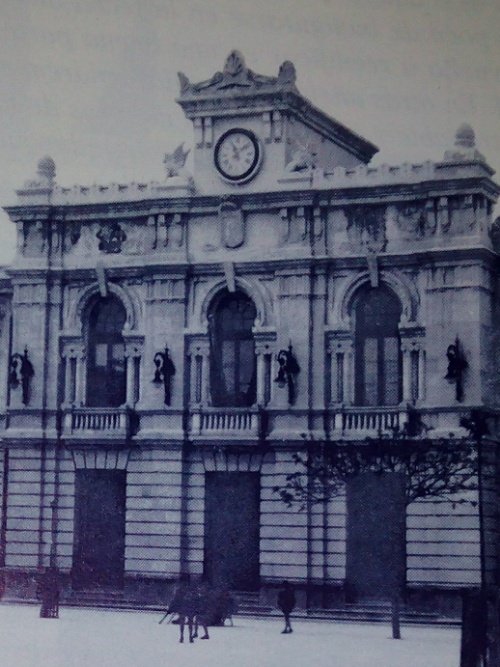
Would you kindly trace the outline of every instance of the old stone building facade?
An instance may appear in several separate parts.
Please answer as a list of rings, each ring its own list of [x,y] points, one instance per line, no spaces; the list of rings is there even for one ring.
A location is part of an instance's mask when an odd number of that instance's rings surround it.
[[[165,178],[161,182],[63,188],[55,183],[55,165],[49,157],[39,161],[37,174],[18,191],[18,204],[5,209],[17,227],[17,256],[1,275],[0,401],[2,424],[0,556],[9,594],[31,597],[36,573],[51,563],[60,569],[67,596],[99,587],[136,599],[153,599],[183,572],[226,580],[234,589],[268,591],[287,578],[312,594],[308,604],[317,604],[315,590],[353,591],[356,599],[375,597],[386,574],[388,530],[397,517],[387,498],[365,488],[302,512],[285,506],[274,490],[294,468],[292,455],[312,442],[360,441],[402,428],[411,405],[435,436],[463,437],[459,419],[475,408],[498,411],[495,322],[498,311],[498,260],[492,216],[499,189],[468,125],[462,126],[441,162],[370,167],[378,148],[315,107],[297,91],[294,65],[285,61],[276,77],[256,75],[234,51],[213,78],[194,85],[181,73],[179,104],[193,124],[192,173],[188,173],[183,145],[165,157]],[[406,590],[454,590],[479,584],[482,573],[478,506],[422,500],[402,511],[406,537],[401,547]],[[458,341],[467,365],[460,390],[447,379],[447,349]]]

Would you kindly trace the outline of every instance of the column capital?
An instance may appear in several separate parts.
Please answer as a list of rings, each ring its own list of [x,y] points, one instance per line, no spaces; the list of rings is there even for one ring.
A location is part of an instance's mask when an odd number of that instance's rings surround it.
[[[129,341],[125,340],[125,351],[124,356],[128,358],[128,357],[135,358],[140,358],[143,353],[143,345],[142,341]]]
[[[352,351],[354,343],[353,338],[353,334],[348,330],[331,330],[326,332],[326,351],[331,354],[340,353],[347,353]]]
[[[84,343],[80,341],[64,341],[61,356],[66,359],[70,358],[81,359],[85,358],[86,353],[86,349]]]
[[[255,344],[255,351],[257,355],[268,354],[274,354],[276,346],[276,330],[258,329],[254,328],[253,332]]]
[[[191,356],[197,356],[208,357],[210,352],[210,342],[208,336],[202,337],[190,338],[188,344],[188,354]]]

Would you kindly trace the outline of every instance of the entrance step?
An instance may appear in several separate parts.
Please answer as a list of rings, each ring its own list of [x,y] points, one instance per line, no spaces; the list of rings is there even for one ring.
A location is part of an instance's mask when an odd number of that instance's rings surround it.
[[[376,601],[359,603],[338,605],[327,609],[319,608],[312,608],[308,610],[301,608],[296,608],[293,613],[293,618],[332,621],[379,623],[391,624],[391,603]],[[128,599],[121,591],[101,589],[94,590],[73,591],[61,600],[61,605],[68,606],[125,609],[138,609],[156,611],[163,614],[166,606],[159,604],[145,604],[136,600]],[[238,615],[242,616],[268,618],[281,618],[282,614],[276,607],[262,600],[258,592],[250,591],[232,591],[238,603]],[[436,612],[426,612],[402,608],[400,618],[401,624],[421,624],[451,626],[460,625],[460,619],[456,617],[443,616]]]
[[[346,621],[376,623],[391,623],[392,615],[392,608],[390,603],[378,600],[372,600],[361,603],[339,605],[328,609],[318,608],[312,608],[308,610],[301,608],[296,608],[293,613],[294,618],[339,621]],[[239,607],[238,614],[250,616],[281,617],[281,613],[277,608],[261,600],[258,592],[236,591],[232,593],[237,597]],[[421,624],[454,625],[460,624],[460,619],[452,617],[441,616],[438,612],[425,612],[402,608],[400,618],[401,624]]]
[[[238,614],[247,615],[269,615],[274,611],[273,607],[261,602],[259,593],[252,591],[233,591],[233,595],[237,599],[238,605]]]
[[[100,589],[92,589],[72,591],[67,598],[62,601],[65,605],[76,606],[105,607],[119,607],[126,606],[124,593],[115,589]]]
[[[327,609],[311,609],[304,614],[310,618],[329,620],[339,620],[378,623],[391,623],[392,615],[392,606],[388,603],[382,603],[357,604],[347,604]],[[460,622],[458,618],[443,617],[439,613],[429,612],[424,612],[407,609],[402,609],[400,613],[400,622],[403,624],[431,624],[454,625]]]

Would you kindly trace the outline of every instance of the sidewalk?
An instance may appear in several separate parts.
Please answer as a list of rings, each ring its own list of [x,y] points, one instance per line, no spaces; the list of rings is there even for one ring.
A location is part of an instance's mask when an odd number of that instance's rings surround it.
[[[130,612],[61,608],[59,619],[39,619],[39,607],[0,604],[1,667],[169,667],[317,667],[458,667],[460,632],[459,628],[415,627],[402,627],[403,640],[390,640],[390,628],[380,624],[375,625],[299,620],[293,622],[294,634],[282,635],[282,621],[235,617],[234,627],[211,628],[211,640],[179,644],[179,627],[166,622],[159,626],[162,614],[147,612]]]

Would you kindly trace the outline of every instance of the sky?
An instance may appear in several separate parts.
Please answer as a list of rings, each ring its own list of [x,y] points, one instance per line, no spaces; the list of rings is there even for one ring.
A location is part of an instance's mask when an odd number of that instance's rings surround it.
[[[223,66],[226,55],[235,48],[243,52],[247,65],[259,74],[276,75],[283,60],[292,60],[297,68],[297,88],[317,106],[381,148],[372,164],[441,160],[445,150],[453,145],[456,128],[465,121],[475,128],[477,146],[493,168],[500,172],[500,39],[500,2],[493,0],[253,0],[0,0],[0,63],[3,85],[0,91],[0,163],[3,167],[0,182],[0,204],[15,204],[15,190],[35,174],[38,160],[48,154],[56,161],[58,184],[63,185],[163,180],[163,155],[184,141],[187,147],[192,144],[191,125],[175,101],[179,91],[177,71],[181,70],[194,82],[206,79]],[[0,211],[0,264],[10,263],[14,250],[14,227]]]

